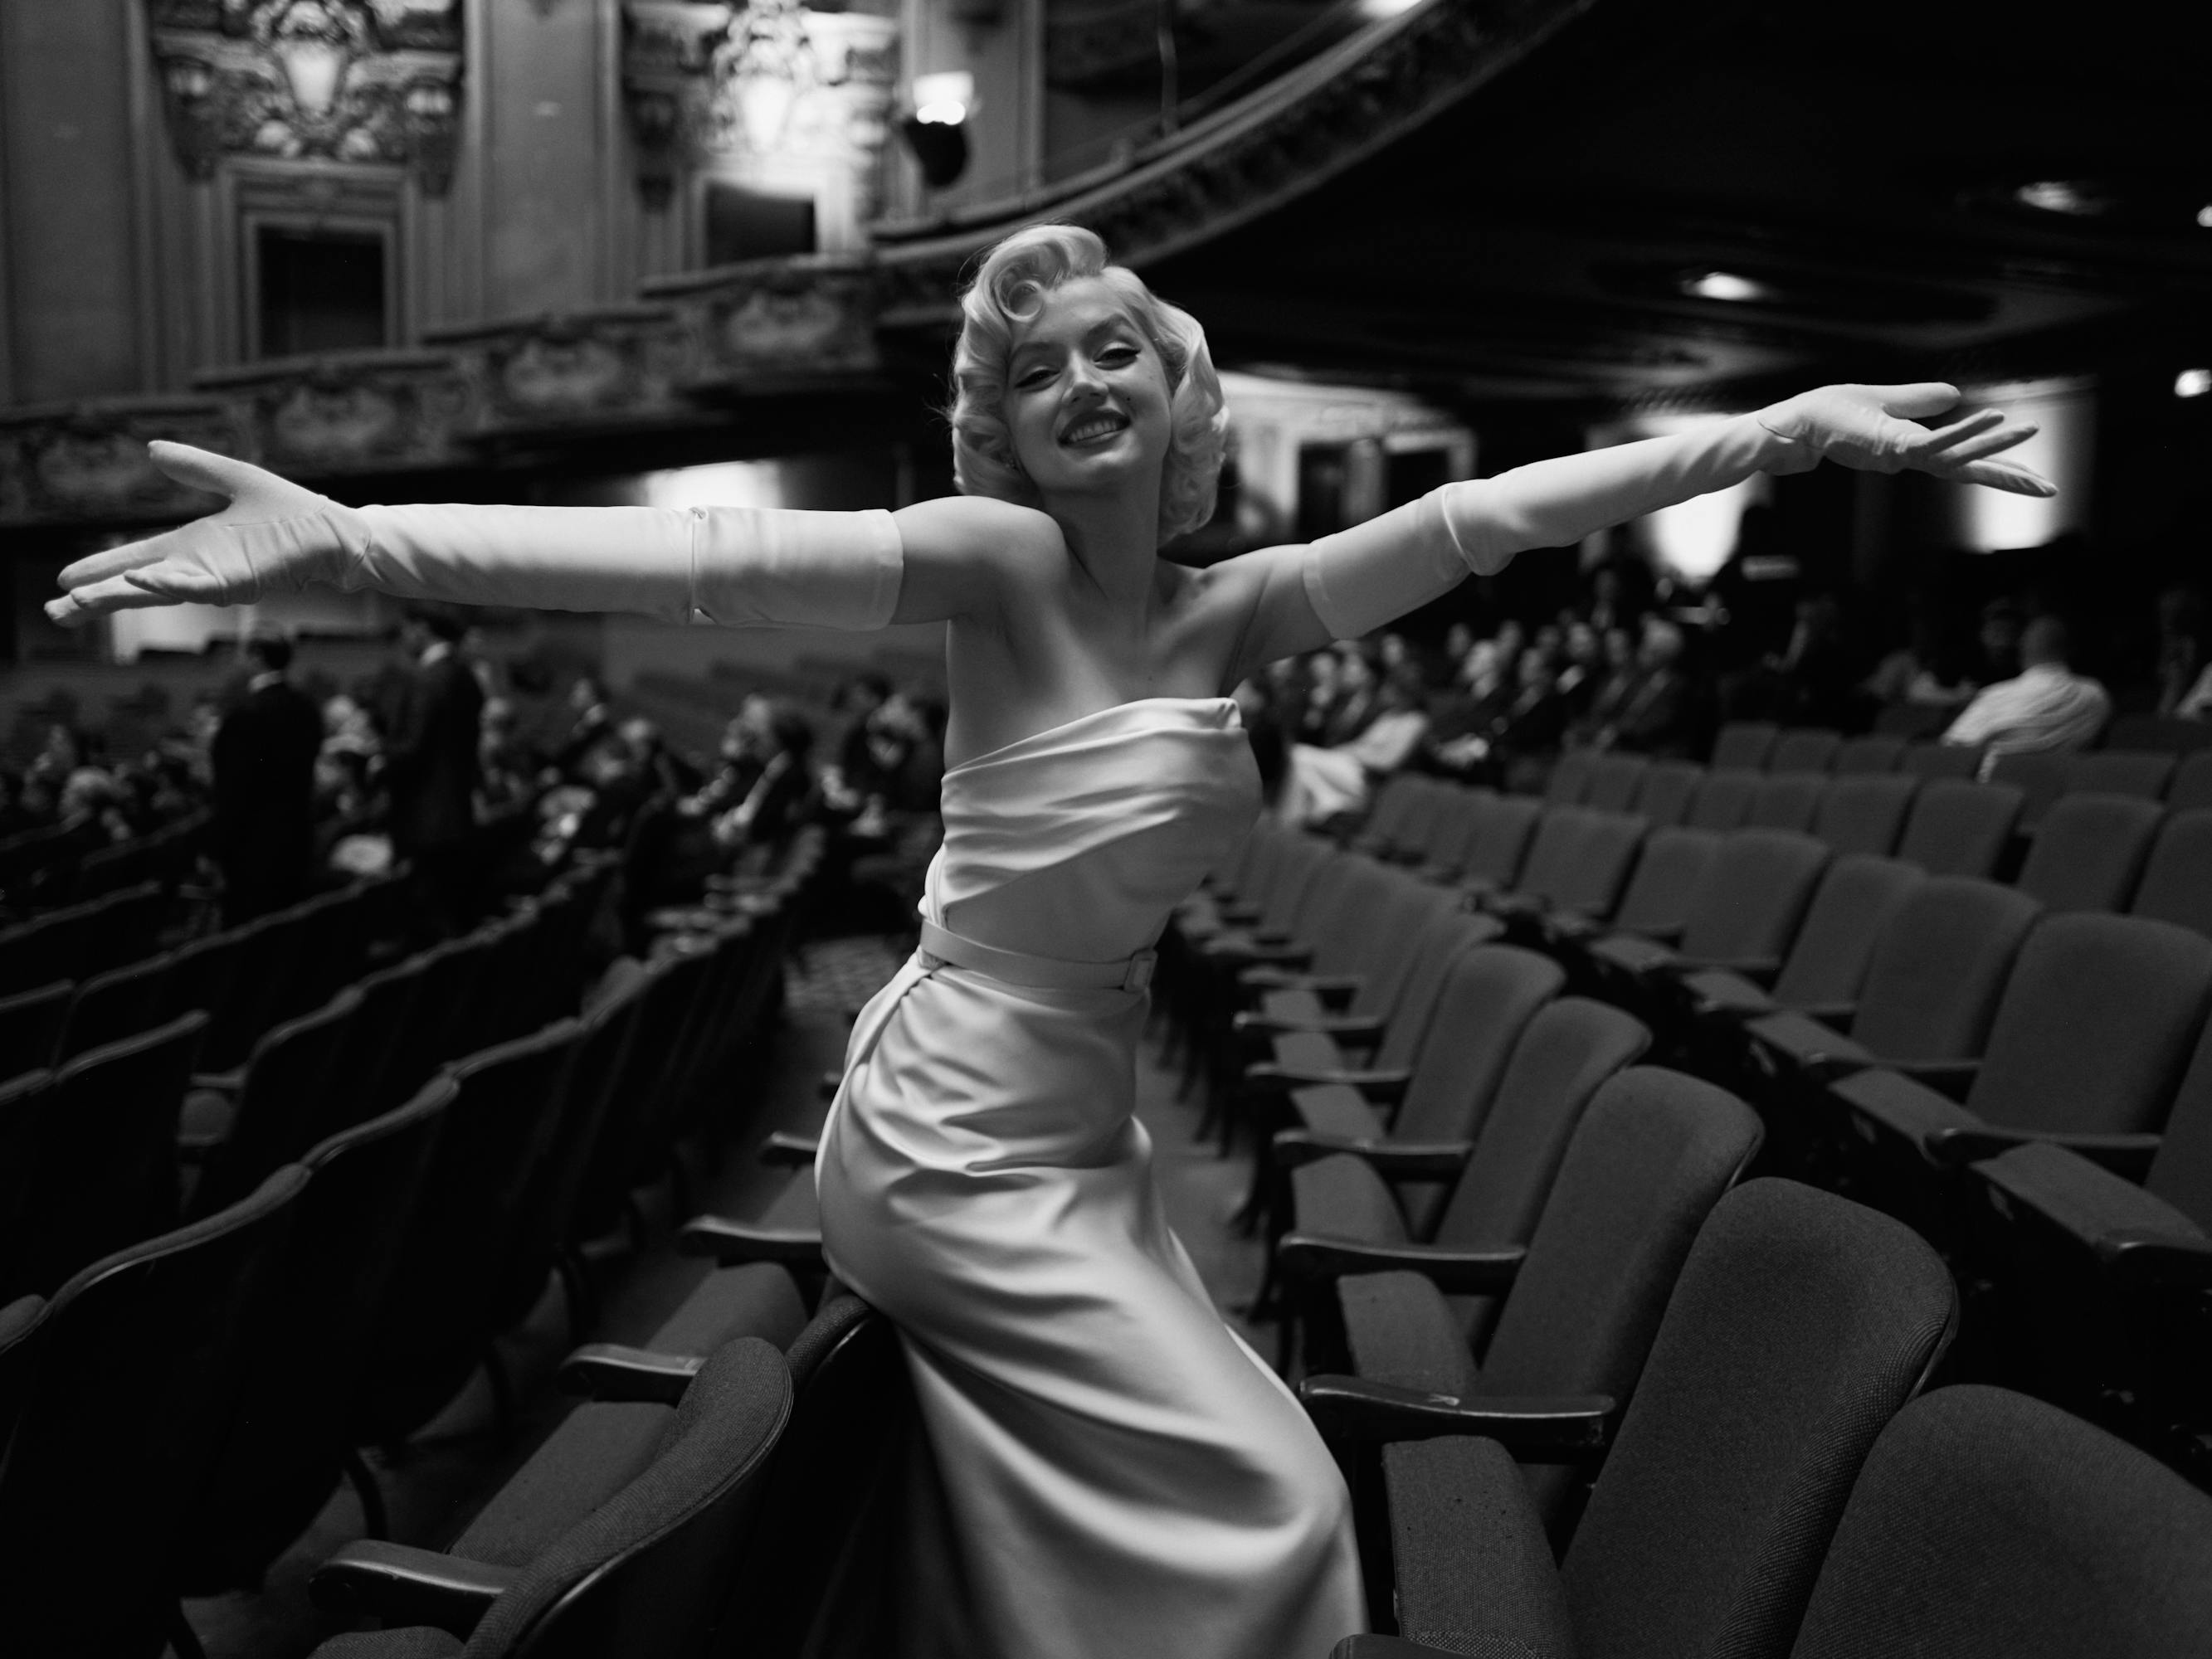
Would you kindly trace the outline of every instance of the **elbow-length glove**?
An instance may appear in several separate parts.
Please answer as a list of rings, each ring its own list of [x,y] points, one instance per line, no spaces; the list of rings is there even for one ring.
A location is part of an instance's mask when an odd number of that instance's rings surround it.
[[[1684,433],[1534,463],[1490,478],[1446,484],[1407,507],[1309,544],[1303,580],[1313,611],[1336,639],[1355,638],[1439,596],[1470,574],[1492,574],[1522,550],[1571,544],[1601,529],[1738,483],[1759,472],[1790,473],[1809,470],[1825,458],[1859,470],[1893,472],[1908,469],[2033,495],[2054,495],[2056,488],[2028,468],[1989,459],[2034,434],[2033,425],[2008,424],[1999,411],[1987,409],[1940,429],[1923,427],[1913,418],[1943,413],[1960,401],[1954,386],[1929,384],[1826,386],[1746,415]]]
[[[164,442],[150,446],[154,462],[175,480],[229,497],[224,510],[162,535],[77,561],[60,574],[65,595],[46,607],[64,625],[105,611],[182,601],[235,605],[318,583],[411,599],[556,610],[635,612],[672,622],[875,629],[891,620],[902,574],[901,537],[889,513],[704,507],[684,509],[447,505],[346,507],[257,466],[186,446]]]

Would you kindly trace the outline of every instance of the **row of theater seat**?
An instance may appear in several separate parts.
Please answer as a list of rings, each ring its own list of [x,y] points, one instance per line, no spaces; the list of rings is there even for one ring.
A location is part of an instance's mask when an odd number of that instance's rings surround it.
[[[107,842],[95,821],[44,826],[0,839],[0,905],[11,917],[95,899],[114,890],[150,880],[171,886],[189,872],[206,834],[212,815],[200,809],[146,835],[122,843]]]
[[[1735,1070],[1689,1076],[1714,1050],[1691,1034],[1717,1018],[1740,1045],[1771,1011],[1776,971],[1822,866],[1830,923],[1854,921],[1881,887],[1950,903],[1950,924],[1887,942],[1900,965],[1995,907],[1978,994],[1991,1054],[1971,1103],[2037,1115],[2021,1085],[2032,1078],[2047,1109],[2094,1081],[2093,1109],[2154,1116],[2192,1088],[2212,1098],[2212,1056],[2176,1089],[2212,992],[2212,942],[2170,924],[2104,915],[2041,915],[2027,895],[1862,855],[1837,860],[1757,830],[1729,836],[1704,920],[1715,927],[1778,851],[1799,853],[1801,892],[1776,952],[1733,965],[1620,935],[1503,887],[1451,890],[1371,857],[1264,829],[1239,866],[1182,913],[1164,966],[1173,1008],[1194,1050],[1231,1052],[1222,1115],[1266,1129],[1251,1212],[1275,1237],[1270,1291],[1314,1368],[1301,1392],[1353,1470],[1376,1599],[1407,1635],[1447,1652],[1832,1652],[1853,1627],[1869,1633],[1862,1652],[1925,1652],[1910,1615],[1863,1579],[1863,1534],[1903,1504],[1942,1503],[1959,1435],[2007,1454],[1996,1466],[2113,1515],[2140,1502],[2180,1528],[2129,1584],[2160,1583],[2165,1599],[2146,1609],[2131,1592],[2079,1598],[2057,1628],[2118,1650],[2159,1651],[2212,1602],[2212,1505],[2177,1478],[2078,1421],[1997,1390],[1946,1388],[1908,1406],[1950,1342],[1954,1285],[1932,1244],[1893,1220],[1795,1180],[1741,1178],[1759,1169],[1821,1174],[1787,1156],[1789,1102]],[[2057,1517],[2022,1546],[2078,1561],[2085,1545]],[[2065,1007],[2053,988],[2089,972],[2111,982],[2087,1006]],[[2093,1078],[2106,1044],[2125,1051],[2118,1081]],[[1347,1645],[1362,1656],[1414,1651],[1375,1638]],[[1923,992],[1948,990],[1941,961],[1921,965]],[[1826,1547],[1847,1501],[1867,1517]],[[1851,1190],[1925,1219],[1864,1180]],[[2093,1452],[2104,1480],[2073,1479]]]
[[[236,1075],[185,1096],[200,1014],[12,1085],[0,1134],[22,1125],[34,1205],[8,1220],[9,1302],[0,1311],[0,1432],[14,1447],[0,1473],[0,1565],[14,1652],[155,1654],[167,1637],[192,1652],[176,1598],[253,1583],[350,1473],[376,1534],[384,1530],[375,1482],[356,1449],[403,1442],[483,1367],[502,1401],[507,1388],[492,1339],[530,1313],[557,1273],[574,1330],[587,1333],[593,1307],[578,1245],[634,1219],[633,1186],[664,1175],[683,1136],[726,1130],[752,1100],[738,1058],[775,1007],[795,895],[811,878],[819,847],[809,842],[779,881],[727,898],[640,961],[623,958],[579,1002],[586,932],[608,896],[609,866],[587,864],[473,934],[370,975],[264,1036]],[[738,1362],[747,1400],[784,1388],[781,1364]]]

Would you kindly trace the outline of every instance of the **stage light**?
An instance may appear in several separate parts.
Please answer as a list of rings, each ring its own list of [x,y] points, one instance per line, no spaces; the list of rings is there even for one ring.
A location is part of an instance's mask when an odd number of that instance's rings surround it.
[[[1360,0],[1358,9],[1363,17],[1376,21],[1396,15],[1419,3],[1419,0]]]
[[[2196,216],[2196,222],[2200,228],[2212,228],[2212,204],[2198,208]]]
[[[2031,181],[2017,186],[2014,196],[2021,204],[2041,211],[2079,217],[2096,216],[2106,211],[2110,203],[2102,192],[2079,181],[2057,179]]]
[[[2212,393],[2212,368],[2193,368],[2178,373],[2173,384],[2173,393],[2178,398],[2194,398]]]
[[[1771,286],[1726,270],[1710,270],[1687,276],[1682,283],[1683,292],[1694,297],[1739,303],[1770,301],[1778,296]]]
[[[966,120],[974,96],[973,76],[968,71],[951,71],[916,76],[912,86],[915,120],[920,124],[957,127]]]

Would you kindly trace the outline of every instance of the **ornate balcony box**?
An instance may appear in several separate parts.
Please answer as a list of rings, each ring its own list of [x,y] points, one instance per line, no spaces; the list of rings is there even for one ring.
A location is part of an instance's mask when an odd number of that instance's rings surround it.
[[[478,433],[491,437],[568,426],[649,422],[682,416],[691,410],[678,389],[691,375],[699,347],[678,307],[647,303],[453,327],[425,332],[426,343],[446,347],[457,356],[477,398]]]
[[[279,358],[198,374],[194,385],[230,400],[252,436],[254,459],[283,472],[310,477],[453,465],[467,461],[465,442],[478,422],[477,395],[456,355],[449,351],[394,349]]]
[[[641,285],[643,293],[674,304],[686,314],[702,350],[693,376],[684,388],[694,397],[740,396],[872,376],[881,367],[874,333],[878,305],[874,261],[866,253],[829,253],[750,261],[651,280]]]

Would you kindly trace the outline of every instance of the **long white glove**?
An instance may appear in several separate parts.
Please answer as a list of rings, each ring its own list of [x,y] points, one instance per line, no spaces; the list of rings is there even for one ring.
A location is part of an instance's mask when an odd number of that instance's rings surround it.
[[[2008,423],[2001,411],[1986,409],[1940,429],[1920,426],[1914,418],[1941,414],[1958,404],[1958,389],[1940,382],[1905,386],[1822,387],[1747,415],[1685,433],[1541,461],[1489,478],[1447,484],[1402,508],[1309,544],[1303,573],[1309,601],[1334,638],[1353,639],[1439,596],[1469,574],[1495,573],[1522,550],[1572,544],[1596,531],[1738,483],[1760,471],[1787,474],[1811,469],[1825,457],[1856,469],[1892,472],[1908,469],[2032,495],[2052,496],[2056,487],[2029,469],[1990,458],[2033,436],[2034,426]]]
[[[229,497],[224,510],[167,533],[78,561],[60,573],[65,596],[47,604],[48,615],[66,625],[108,611],[184,601],[234,605],[317,583],[422,599],[561,610],[637,612],[670,621],[744,625],[796,624],[863,630],[884,626],[896,607],[902,564],[901,538],[889,512],[841,513],[740,508],[555,507],[452,505],[347,507],[252,465],[179,444],[150,445],[155,464],[177,481]]]

